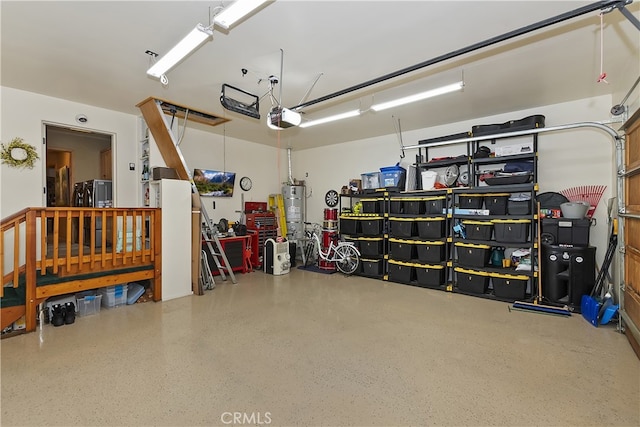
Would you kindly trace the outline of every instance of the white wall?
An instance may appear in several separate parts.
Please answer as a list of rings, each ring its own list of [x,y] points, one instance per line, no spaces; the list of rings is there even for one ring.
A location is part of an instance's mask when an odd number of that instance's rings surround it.
[[[597,258],[601,264],[608,240],[606,200],[615,194],[614,153],[612,138],[602,131],[595,129],[556,132],[539,135],[539,180],[540,192],[557,191],[580,185],[606,185],[607,189],[596,211],[597,226],[591,228],[591,244],[598,247]],[[324,194],[331,189],[338,191],[353,178],[359,178],[361,173],[376,171],[380,168],[396,164],[401,159],[397,135],[392,134],[386,136],[293,152],[294,177],[307,180],[309,192],[307,217],[309,221],[323,222]],[[487,117],[403,133],[404,145],[417,144],[419,140],[463,132],[470,131],[473,125],[499,123],[521,118],[534,114],[543,114],[546,118],[546,127],[577,122],[609,120],[609,111],[612,105],[611,95]],[[432,156],[455,156],[466,153],[466,147],[457,145],[439,148]],[[407,150],[403,162],[414,163],[417,150]]]
[[[26,207],[44,206],[43,189],[45,182],[43,161],[45,154],[42,143],[43,133],[43,122],[93,130],[116,135],[113,153],[114,163],[114,202],[117,207],[141,206],[142,198],[139,171],[139,157],[138,116],[122,113],[6,87],[0,87],[0,141],[6,143],[18,136],[37,148],[40,158],[33,169],[13,169],[4,164],[0,165],[0,217],[4,218]],[[238,220],[242,206],[240,201],[242,192],[246,201],[267,201],[269,194],[280,192],[281,182],[285,181],[287,175],[286,150],[226,137],[226,142],[222,136],[194,128],[187,127],[186,133],[180,146],[187,164],[191,168],[215,169],[236,172],[236,184],[233,198],[209,197],[202,199],[211,219],[218,220],[223,217],[229,220]],[[239,188],[239,179],[243,176],[252,177],[253,187],[249,192],[244,192]],[[85,125],[77,124],[74,117],[82,112],[90,119]],[[154,166],[164,166],[164,162],[156,151]],[[241,122],[230,121],[226,126],[242,126]],[[129,162],[136,165],[136,171],[129,171]],[[217,206],[213,210],[213,201]]]
[[[20,169],[8,167],[5,163],[0,166],[0,217],[4,218],[26,207],[35,207],[44,206],[43,189],[45,182],[45,172],[42,161],[46,154],[42,143],[43,133],[43,122],[94,130],[99,132],[115,134],[115,146],[113,151],[114,167],[114,203],[119,207],[136,206],[137,200],[137,187],[123,184],[138,177],[136,173],[128,170],[128,162],[135,162],[138,156],[136,142],[136,117],[131,115],[6,87],[0,87],[1,119],[0,140],[4,143],[8,143],[15,137],[20,137],[36,148],[40,158],[33,169]],[[75,122],[75,116],[81,113],[85,114],[89,120],[84,126]]]

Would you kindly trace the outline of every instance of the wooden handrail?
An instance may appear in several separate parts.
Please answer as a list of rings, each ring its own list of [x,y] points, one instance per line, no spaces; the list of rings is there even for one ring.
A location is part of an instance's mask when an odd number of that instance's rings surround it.
[[[157,257],[160,239],[156,225],[160,217],[159,209],[151,208],[91,208],[69,207],[43,208],[36,207],[24,209],[2,220],[0,228],[0,275],[2,279],[2,288],[10,282],[14,287],[18,287],[20,275],[24,273],[35,276],[38,269],[40,275],[48,274],[71,275],[102,271],[126,266],[131,267],[153,264]],[[11,266],[5,265],[4,258],[8,248],[12,248],[9,257],[13,259]],[[4,272],[8,266],[12,271]]]

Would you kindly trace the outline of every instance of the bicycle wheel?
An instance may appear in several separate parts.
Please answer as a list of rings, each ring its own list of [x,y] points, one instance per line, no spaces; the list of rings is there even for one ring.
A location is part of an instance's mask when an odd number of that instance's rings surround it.
[[[360,259],[357,250],[353,246],[349,245],[340,245],[335,250],[334,258],[336,261],[336,266],[339,271],[347,275],[351,275],[359,269]]]

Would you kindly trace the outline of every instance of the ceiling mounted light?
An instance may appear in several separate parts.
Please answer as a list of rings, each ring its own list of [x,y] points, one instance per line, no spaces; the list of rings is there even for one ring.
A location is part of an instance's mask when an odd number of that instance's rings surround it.
[[[305,128],[317,125],[335,121],[360,115],[360,110],[354,110],[334,115],[323,118],[318,119],[305,122],[299,125],[300,128]]]
[[[234,24],[252,12],[266,2],[268,0],[236,0],[235,2],[226,8],[220,13],[214,17],[214,23],[219,26],[227,30]]]
[[[157,78],[161,78],[169,71],[206,42],[212,40],[213,32],[211,28],[198,24],[195,28],[165,55],[146,71],[148,75]]]
[[[390,101],[377,104],[371,106],[371,109],[375,111],[380,111],[406,104],[430,98],[452,92],[460,90],[464,87],[464,82],[462,81],[456,83],[444,86],[424,92],[416,94]]]

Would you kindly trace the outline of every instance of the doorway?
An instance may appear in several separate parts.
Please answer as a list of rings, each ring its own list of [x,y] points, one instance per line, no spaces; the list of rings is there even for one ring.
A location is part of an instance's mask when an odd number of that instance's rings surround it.
[[[46,166],[45,176],[46,180],[44,205],[48,207],[66,207],[79,206],[94,207],[86,202],[94,199],[78,192],[79,187],[84,191],[89,187],[86,183],[97,180],[109,182],[109,188],[112,189],[113,166],[112,149],[114,135],[87,130],[50,124],[45,124],[46,157],[43,162]],[[81,230],[80,224],[72,223],[72,230],[67,230],[67,224],[62,220],[59,224],[59,236],[62,241],[69,231],[72,237],[72,241],[76,243],[78,234]],[[53,234],[53,222],[47,224],[49,237]]]

